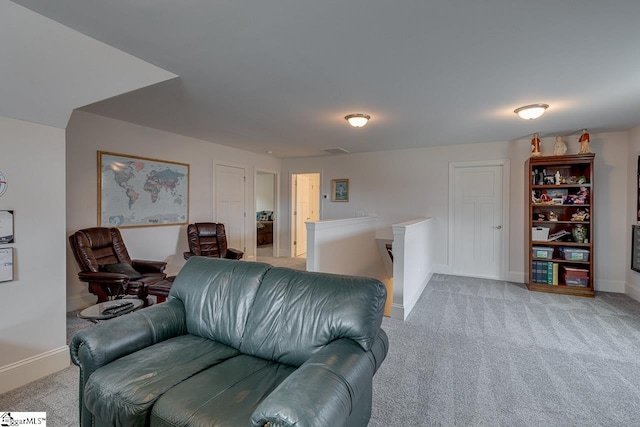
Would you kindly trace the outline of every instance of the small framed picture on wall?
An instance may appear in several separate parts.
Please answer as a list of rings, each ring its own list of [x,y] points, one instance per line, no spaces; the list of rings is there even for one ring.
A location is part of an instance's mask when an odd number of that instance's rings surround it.
[[[349,202],[349,179],[332,179],[332,202]]]
[[[10,281],[14,280],[13,273],[13,263],[14,265],[13,256],[13,248],[0,248],[0,282]]]
[[[0,210],[0,244],[7,244],[14,243],[14,211],[10,210]]]

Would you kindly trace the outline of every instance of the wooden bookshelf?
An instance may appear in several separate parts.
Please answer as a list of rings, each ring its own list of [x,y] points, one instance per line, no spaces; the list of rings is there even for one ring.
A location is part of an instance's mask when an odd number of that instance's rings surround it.
[[[593,282],[594,274],[594,179],[594,153],[590,154],[537,157],[530,157],[525,164],[527,220],[525,230],[525,278],[527,287],[531,291],[554,293],[590,297],[595,297]],[[562,231],[569,232],[558,240],[551,241],[539,239],[540,234],[544,235],[548,231],[549,236]],[[574,230],[579,224],[586,233],[585,240],[580,242],[581,236],[574,237]],[[588,210],[588,218],[579,219],[579,214]],[[554,183],[557,171],[561,178],[560,184]],[[553,273],[555,263],[557,271],[555,279]],[[588,259],[579,259],[584,257],[588,250]],[[534,228],[536,233],[534,241]]]

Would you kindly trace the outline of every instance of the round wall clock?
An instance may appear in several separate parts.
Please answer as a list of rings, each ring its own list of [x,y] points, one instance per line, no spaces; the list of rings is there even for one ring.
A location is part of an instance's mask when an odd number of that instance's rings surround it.
[[[1,196],[5,193],[7,186],[7,181],[3,173],[1,171],[0,173],[0,196]]]

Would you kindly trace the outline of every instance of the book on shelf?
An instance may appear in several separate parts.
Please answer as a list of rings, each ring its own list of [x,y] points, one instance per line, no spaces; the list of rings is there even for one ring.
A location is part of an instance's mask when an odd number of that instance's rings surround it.
[[[559,264],[554,262],[548,261],[532,261],[532,281],[535,283],[551,285],[557,286],[559,278]]]

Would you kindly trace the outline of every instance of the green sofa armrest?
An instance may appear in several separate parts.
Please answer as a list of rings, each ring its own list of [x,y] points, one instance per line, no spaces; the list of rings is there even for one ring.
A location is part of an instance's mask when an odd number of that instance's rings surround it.
[[[185,311],[181,301],[172,299],[166,303],[155,305],[121,317],[80,330],[72,339],[70,347],[71,357],[73,363],[92,372],[96,369],[116,359],[172,337],[186,333]]]
[[[251,426],[263,426],[268,423],[277,426],[307,427],[348,426],[349,418],[355,405],[359,403],[362,397],[371,393],[372,379],[379,364],[376,358],[386,356],[387,343],[380,345],[373,345],[378,349],[383,349],[377,357],[372,351],[365,351],[355,342],[349,339],[340,339],[331,343],[309,359],[275,389],[252,413]],[[386,335],[381,331],[377,338],[386,340]]]
[[[72,339],[70,346],[71,361],[80,368],[79,386],[80,425],[84,427],[92,425],[91,414],[84,405],[83,396],[83,390],[91,374],[112,361],[157,343],[186,333],[185,309],[181,301],[174,299],[169,299],[165,303],[156,305],[80,330]]]

